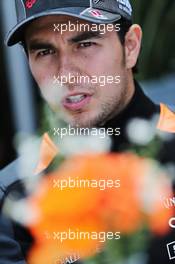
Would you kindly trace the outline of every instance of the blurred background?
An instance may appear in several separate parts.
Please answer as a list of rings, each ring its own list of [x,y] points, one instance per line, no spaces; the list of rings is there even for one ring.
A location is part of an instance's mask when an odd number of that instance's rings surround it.
[[[13,142],[14,136],[19,133],[30,135],[34,134],[38,128],[41,115],[42,103],[37,87],[28,69],[27,60],[23,51],[18,45],[8,49],[4,44],[4,38],[9,29],[15,25],[16,21],[14,0],[1,0],[0,3],[0,88],[0,118],[1,122],[0,127],[0,170],[17,156]],[[158,103],[163,102],[171,105],[175,105],[175,38],[174,34],[175,22],[175,0],[143,0],[137,1],[131,0],[134,12],[134,21],[142,26],[143,32],[143,39],[142,50],[139,61],[139,72],[136,77],[142,84],[145,93]]]

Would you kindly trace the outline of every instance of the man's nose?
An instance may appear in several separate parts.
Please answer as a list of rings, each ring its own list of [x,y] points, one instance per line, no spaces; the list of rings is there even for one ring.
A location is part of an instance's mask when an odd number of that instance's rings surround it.
[[[58,66],[58,74],[60,78],[64,78],[65,80],[67,77],[67,82],[68,84],[70,80],[70,76],[72,79],[72,77],[77,75],[78,71],[78,69],[74,61],[71,56],[67,53],[63,53],[65,54],[60,54]]]

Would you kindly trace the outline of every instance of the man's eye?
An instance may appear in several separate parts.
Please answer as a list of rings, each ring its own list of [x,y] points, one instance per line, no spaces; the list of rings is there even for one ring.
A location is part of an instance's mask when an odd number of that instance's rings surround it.
[[[81,42],[83,43],[79,43],[78,46],[80,48],[85,48],[90,47],[96,44],[92,42]]]
[[[37,53],[37,56],[42,56],[40,57],[50,55],[55,53],[54,50],[50,49],[45,49],[47,50],[42,50]]]

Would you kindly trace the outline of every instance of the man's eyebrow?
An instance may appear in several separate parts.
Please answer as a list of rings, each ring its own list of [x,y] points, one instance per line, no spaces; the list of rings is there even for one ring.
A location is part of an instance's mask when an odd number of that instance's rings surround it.
[[[28,45],[26,46],[28,46],[28,50],[31,51],[33,51],[41,49],[53,49],[53,45],[49,44],[50,43],[45,43],[41,41],[37,40],[32,40],[34,41],[30,41]]]
[[[87,32],[83,32],[76,36],[71,38],[69,41],[70,42],[76,43],[77,42],[83,41],[88,39],[97,38],[102,38],[102,35],[100,31],[85,31]]]
[[[85,31],[87,32],[83,32],[78,35],[71,38],[70,38],[69,42],[76,43],[85,40],[95,38],[102,38],[102,35],[100,31]],[[41,49],[53,49],[53,45],[49,43],[47,43],[41,40],[32,40],[28,43],[27,47],[29,51],[33,51]]]

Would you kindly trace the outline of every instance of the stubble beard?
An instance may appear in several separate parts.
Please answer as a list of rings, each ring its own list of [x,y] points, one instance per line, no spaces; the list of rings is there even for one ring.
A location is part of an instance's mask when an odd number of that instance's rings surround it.
[[[116,84],[116,89],[120,89],[120,90],[119,94],[114,97],[116,98],[111,97],[107,102],[103,102],[101,105],[101,110],[97,116],[95,118],[91,119],[86,118],[88,121],[83,120],[83,117],[81,121],[80,116],[75,117],[75,118],[71,125],[74,127],[90,128],[94,127],[98,127],[105,126],[106,123],[110,120],[118,115],[124,110],[128,103],[130,98],[129,84],[127,72],[126,67],[126,58],[125,53],[123,48],[123,57],[121,63],[121,67],[125,70],[123,70],[121,78],[120,86],[119,88]]]
[[[88,128],[105,126],[106,123],[111,119],[118,115],[124,109],[127,104],[128,90],[127,78],[123,78],[122,82],[122,86],[120,88],[120,94],[114,98],[110,98],[107,102],[103,102],[101,105],[101,111],[92,119],[88,118],[88,113],[77,113],[73,119],[72,122],[67,122],[73,127]],[[118,89],[117,85],[115,89]],[[86,115],[84,119],[83,115]]]
[[[72,121],[64,119],[65,122],[73,127],[85,128],[89,128],[105,126],[106,122],[110,120],[116,116],[120,114],[127,105],[129,101],[128,99],[129,97],[129,85],[127,72],[126,68],[125,55],[124,48],[123,51],[123,57],[121,63],[121,67],[125,70],[123,70],[121,78],[120,86],[119,88],[117,84],[115,89],[120,89],[120,90],[119,94],[114,97],[111,97],[108,101],[104,102],[101,103],[101,111],[92,119],[88,118],[88,112],[84,113],[80,111],[76,113],[74,117],[73,116]],[[85,119],[82,115],[86,115]]]

